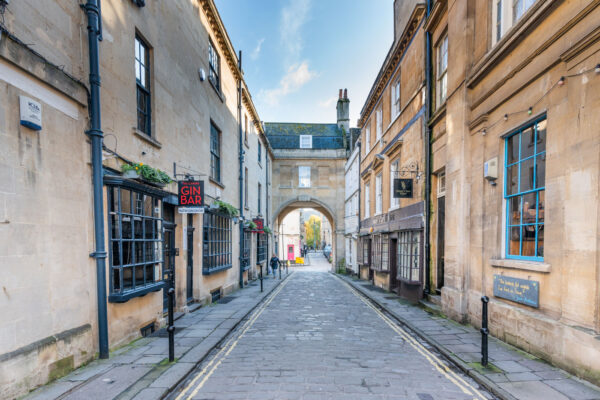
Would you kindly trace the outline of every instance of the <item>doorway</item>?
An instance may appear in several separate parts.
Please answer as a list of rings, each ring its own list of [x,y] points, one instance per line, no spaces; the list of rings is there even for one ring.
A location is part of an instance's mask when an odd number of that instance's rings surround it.
[[[294,245],[288,245],[287,250],[287,260],[291,261],[294,260]]]
[[[194,237],[193,214],[187,214],[187,238],[184,239],[187,240],[187,266],[186,270],[187,290],[187,302],[189,303],[193,301],[193,269]]]
[[[438,202],[437,206],[438,210],[437,243],[437,268],[436,291],[439,295],[441,293],[441,289],[444,285],[444,260],[445,238],[445,197],[443,196],[438,198]]]
[[[389,252],[390,271],[389,272],[390,287],[390,291],[396,291],[398,285],[397,274],[397,250],[398,240],[399,239],[395,238],[390,239]]]
[[[175,258],[176,254],[175,241],[175,228],[176,226],[174,222],[175,208],[169,204],[163,203],[163,254],[164,258],[163,269],[163,279],[166,283],[163,289],[163,310],[166,311],[168,307],[168,289],[175,286]]]

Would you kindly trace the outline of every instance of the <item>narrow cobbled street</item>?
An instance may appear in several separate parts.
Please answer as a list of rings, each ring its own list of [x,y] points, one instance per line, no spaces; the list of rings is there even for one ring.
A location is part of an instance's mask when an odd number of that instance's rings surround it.
[[[349,286],[329,272],[330,266],[321,254],[312,253],[311,266],[294,268],[294,273],[225,340],[170,396],[171,399],[410,399],[422,400],[443,399],[478,399],[493,398],[476,383],[453,368],[434,351],[372,306]]]

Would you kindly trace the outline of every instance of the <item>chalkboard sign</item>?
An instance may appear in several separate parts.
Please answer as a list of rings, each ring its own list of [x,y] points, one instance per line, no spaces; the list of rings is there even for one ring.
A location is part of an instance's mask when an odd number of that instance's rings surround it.
[[[509,300],[532,307],[539,308],[539,282],[500,275],[494,275],[494,287],[493,285],[494,296]]]
[[[412,179],[394,179],[393,184],[393,191],[394,189],[393,196],[395,198],[413,198],[413,183]]]

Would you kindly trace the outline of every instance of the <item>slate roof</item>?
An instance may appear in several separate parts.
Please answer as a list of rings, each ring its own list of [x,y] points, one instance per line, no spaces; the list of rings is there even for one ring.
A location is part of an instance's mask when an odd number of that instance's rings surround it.
[[[344,132],[335,124],[294,123],[264,123],[266,136],[270,144],[273,149],[299,149],[299,139],[300,135],[312,135],[313,149],[344,149]]]

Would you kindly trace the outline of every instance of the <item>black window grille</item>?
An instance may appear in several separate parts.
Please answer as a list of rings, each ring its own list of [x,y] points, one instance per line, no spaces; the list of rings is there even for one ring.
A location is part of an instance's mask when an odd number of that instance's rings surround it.
[[[137,108],[137,129],[151,137],[151,103],[150,80],[150,67],[149,48],[143,40],[137,36],[135,38],[135,61]]]
[[[110,185],[108,189],[108,228],[109,234],[110,290],[111,295],[117,295],[146,289],[150,285],[160,282],[161,278],[161,266],[163,262],[162,207],[161,200],[157,197],[137,191]]]
[[[259,264],[265,261],[266,261],[267,255],[267,235],[263,233],[259,233],[257,239],[257,264]]]
[[[370,264],[370,254],[371,240],[369,239],[364,239],[362,240],[363,252],[363,265],[369,266]]]
[[[262,146],[260,142],[258,144],[258,162],[261,163],[262,155]]]
[[[251,231],[247,230],[244,230],[243,246],[244,246],[242,253],[242,266],[244,270],[248,269],[250,265],[251,243],[251,239],[252,235]]]
[[[211,178],[217,182],[221,182],[221,171],[220,142],[220,131],[211,121],[210,151],[211,153],[211,165],[210,163],[211,171]]]
[[[219,56],[212,42],[209,41],[209,78],[210,82],[214,85],[217,90],[220,91],[220,61]]]
[[[380,270],[383,271],[389,271],[389,236],[386,234],[381,236],[380,247],[381,259],[380,266]]]
[[[203,274],[206,275],[232,267],[232,240],[231,219],[227,216],[214,213],[205,213],[203,225]]]
[[[399,233],[397,252],[398,274],[398,278],[410,282],[420,282],[421,276],[422,255],[421,248],[421,231],[403,231]]]

